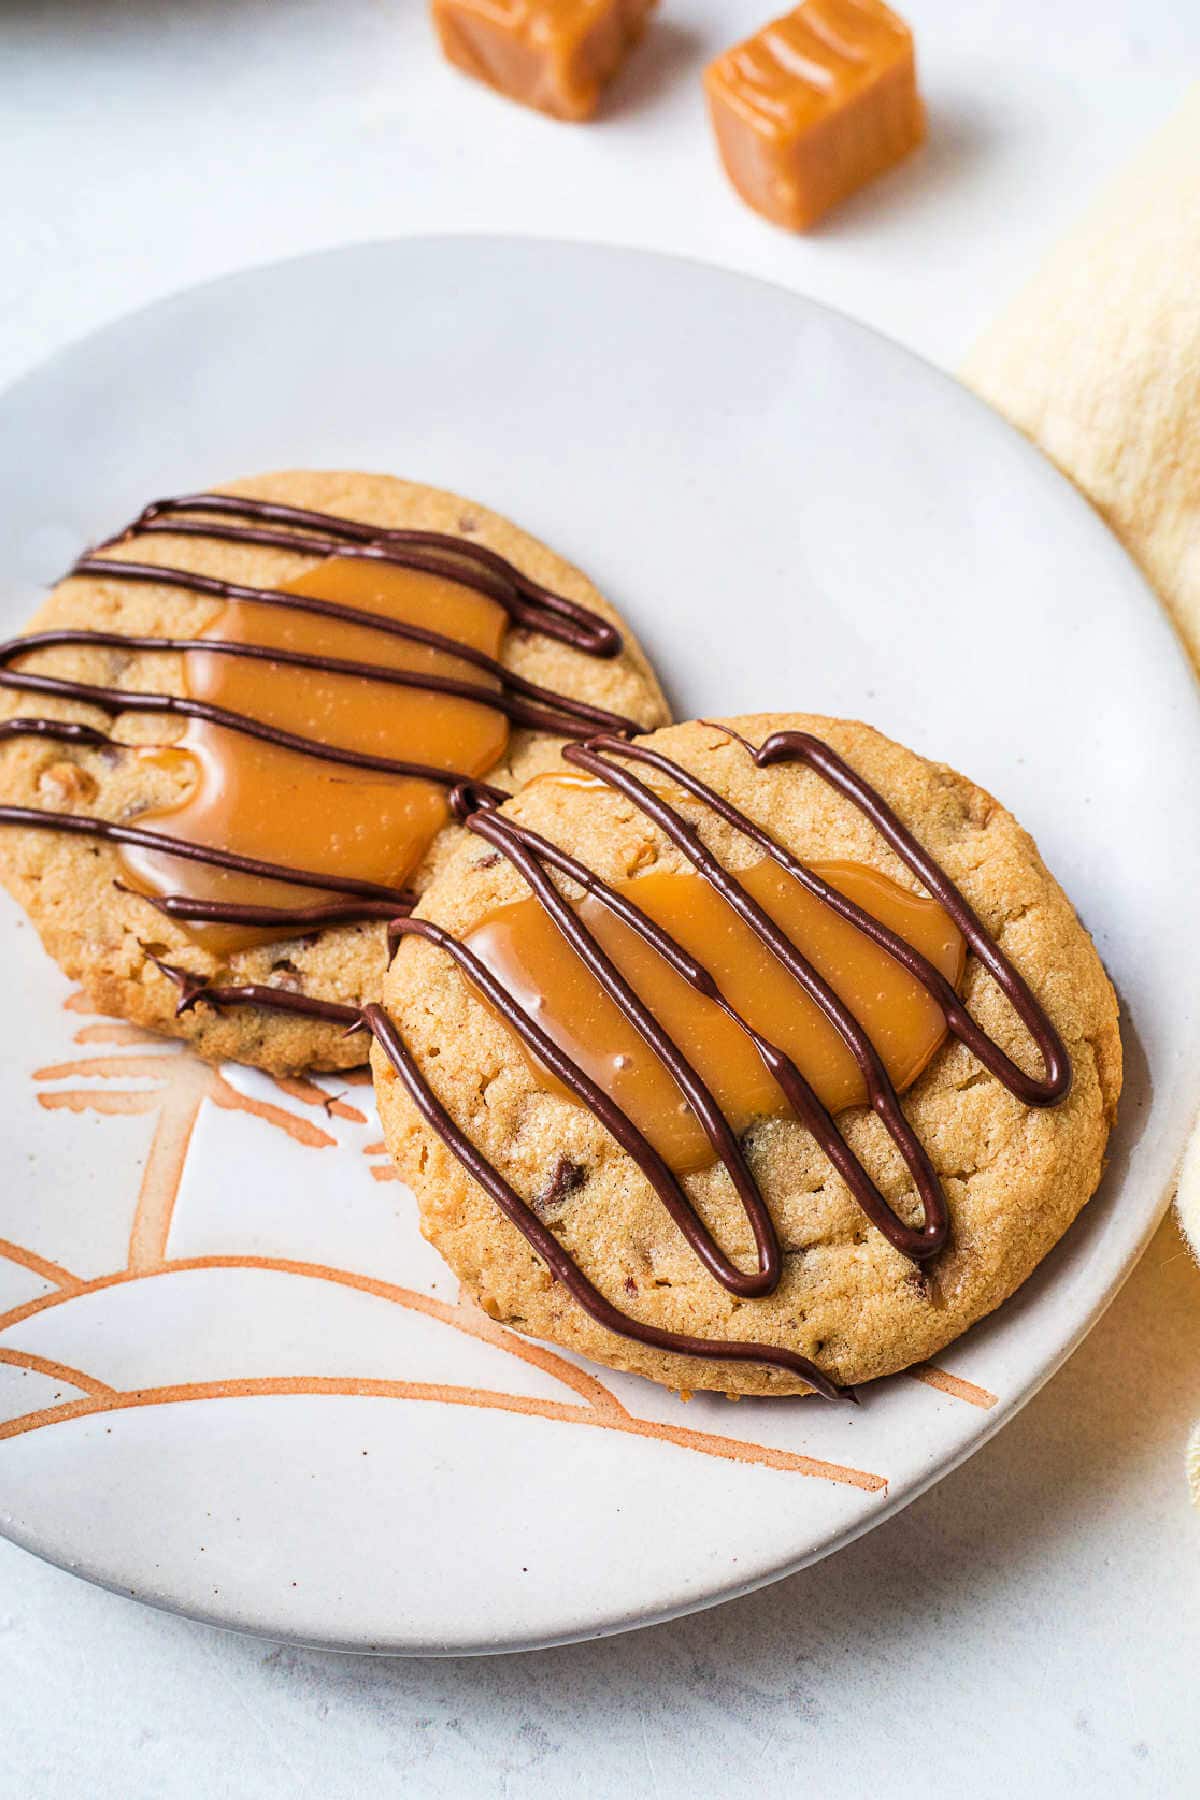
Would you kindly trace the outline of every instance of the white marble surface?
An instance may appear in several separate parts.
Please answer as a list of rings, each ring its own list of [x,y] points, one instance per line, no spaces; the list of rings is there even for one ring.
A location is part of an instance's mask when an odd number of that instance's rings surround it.
[[[1180,1458],[1188,1421],[1200,1411],[1200,1280],[1169,1223],[1102,1324],[1057,1379],[995,1443],[902,1516],[826,1564],[735,1605],[628,1638],[493,1662],[368,1664],[239,1641],[96,1592],[0,1543],[0,1798],[330,1796],[395,1791],[416,1795],[756,1795],[786,1790],[892,1796],[1193,1795],[1200,1790],[1200,1522],[1186,1504]],[[664,15],[598,127],[558,129],[464,85],[437,61],[419,0],[86,0],[85,4],[8,2],[0,13],[0,380],[12,377],[61,343],[159,294],[241,265],[346,240],[437,229],[521,231],[669,248],[760,273],[837,303],[948,366],[1108,169],[1116,167],[1200,69],[1200,12],[1175,0],[1060,0],[1051,19],[1039,0],[907,0],[921,43],[933,134],[929,149],[808,240],[782,238],[741,210],[714,177],[695,77],[706,56],[764,15],[759,0],[663,0]]]

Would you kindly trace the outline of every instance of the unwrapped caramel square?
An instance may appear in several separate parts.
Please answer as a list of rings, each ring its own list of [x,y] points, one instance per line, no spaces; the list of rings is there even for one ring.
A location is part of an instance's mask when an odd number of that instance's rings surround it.
[[[453,64],[515,100],[564,120],[584,120],[595,113],[604,84],[612,77],[639,36],[655,0],[432,0],[433,17],[444,53]]]
[[[705,72],[705,87],[720,156],[733,187],[750,206],[774,223],[795,230],[806,229],[831,207],[905,155],[924,138],[924,111],[917,91],[912,33],[880,0],[809,0],[717,58]]]

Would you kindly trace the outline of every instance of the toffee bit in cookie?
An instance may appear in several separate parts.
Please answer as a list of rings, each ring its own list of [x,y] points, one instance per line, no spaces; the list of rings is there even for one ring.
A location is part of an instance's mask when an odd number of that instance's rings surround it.
[[[456,67],[518,102],[564,120],[584,120],[596,112],[603,88],[639,37],[655,0],[433,0],[433,17],[444,54]]]
[[[534,1201],[535,1209],[543,1216],[558,1209],[570,1195],[576,1192],[586,1184],[587,1172],[584,1167],[564,1156],[559,1156],[550,1181]]]
[[[925,135],[924,111],[917,91],[912,36],[905,24],[879,0],[809,0],[717,58],[704,74],[712,124],[724,170],[743,201],[770,221],[791,230],[804,230],[845,197],[917,147]]]
[[[64,761],[52,765],[43,771],[38,783],[39,795],[54,805],[69,808],[94,800],[98,790],[97,781],[76,763]]]
[[[300,969],[288,958],[272,963],[269,981],[270,986],[285,989],[291,992],[298,993],[303,991],[303,981]]]

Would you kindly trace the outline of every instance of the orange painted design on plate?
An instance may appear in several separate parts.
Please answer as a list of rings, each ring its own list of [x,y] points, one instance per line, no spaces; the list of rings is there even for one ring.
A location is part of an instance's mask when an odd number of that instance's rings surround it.
[[[917,1365],[906,1371],[911,1378],[954,1398],[983,1410],[989,1410],[998,1403],[998,1396],[986,1389],[935,1365],[926,1363]]]
[[[116,1391],[106,1384],[80,1370],[33,1353],[0,1347],[0,1365],[13,1366],[71,1385],[96,1398],[113,1397]]]

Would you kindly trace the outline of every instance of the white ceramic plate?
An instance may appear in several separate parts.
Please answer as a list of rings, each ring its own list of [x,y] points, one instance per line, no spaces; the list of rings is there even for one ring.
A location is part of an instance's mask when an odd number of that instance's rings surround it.
[[[856,715],[979,778],[1027,822],[1094,933],[1126,1003],[1127,1090],[1106,1184],[1079,1224],[1012,1305],[952,1348],[945,1369],[872,1388],[859,1411],[808,1402],[681,1401],[635,1379],[589,1371],[458,1310],[453,1279],[417,1235],[411,1199],[386,1168],[365,1086],[276,1084],[246,1071],[209,1072],[173,1047],[82,1013],[12,906],[0,917],[0,1104],[0,1527],[19,1544],[139,1598],[243,1629],[346,1648],[417,1652],[498,1650],[617,1630],[699,1606],[797,1568],[880,1521],[980,1445],[1058,1365],[1111,1298],[1159,1216],[1199,1086],[1200,963],[1188,943],[1200,875],[1200,711],[1180,651],[1136,572],[1080,499],[1015,435],[950,381],[859,326],[789,294],[701,267],[613,250],[489,240],[430,240],[350,249],[225,279],[117,324],[57,358],[9,393],[0,410],[3,614],[11,631],[80,547],[132,517],[147,498],[254,471],[302,465],[388,470],[460,490],[512,515],[584,566],[625,611],[667,675],[678,715],[786,707]]]

